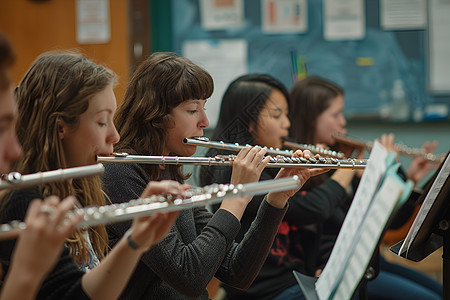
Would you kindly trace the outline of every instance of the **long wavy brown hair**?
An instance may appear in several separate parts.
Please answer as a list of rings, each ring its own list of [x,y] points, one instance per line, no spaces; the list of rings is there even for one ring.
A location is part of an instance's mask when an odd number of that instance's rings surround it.
[[[161,155],[165,146],[165,138],[167,130],[173,123],[169,115],[172,109],[184,101],[198,99],[206,99],[210,97],[213,91],[213,80],[209,73],[189,60],[172,53],[153,53],[136,70],[127,88],[124,99],[120,104],[114,118],[114,123],[122,139],[115,146],[116,151],[122,151],[135,154],[150,155]],[[167,166],[171,178],[180,181],[186,179],[190,175],[184,175],[180,166]],[[143,165],[144,169],[152,180],[158,180],[160,176],[160,170],[159,166]]]
[[[88,109],[90,100],[97,94],[109,86],[114,86],[117,80],[115,74],[110,70],[87,59],[80,54],[64,52],[49,52],[38,57],[33,63],[21,81],[15,92],[19,112],[16,127],[18,138],[23,148],[23,156],[15,165],[15,170],[21,173],[31,173],[68,167],[60,138],[58,134],[58,122],[61,120],[74,127],[79,124],[80,115]],[[62,199],[70,195],[75,195],[82,206],[97,205],[105,205],[105,196],[102,190],[100,178],[96,176],[87,178],[75,179],[71,181],[50,183],[39,187],[43,196],[57,195]],[[72,256],[78,264],[88,260],[89,256],[83,231],[77,229],[67,241],[70,247]],[[108,237],[104,226],[96,226],[87,232],[98,257],[103,258],[107,252]]]

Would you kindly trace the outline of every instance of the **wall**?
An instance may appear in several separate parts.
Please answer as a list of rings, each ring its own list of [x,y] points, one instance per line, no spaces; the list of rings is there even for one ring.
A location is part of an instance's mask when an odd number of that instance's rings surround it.
[[[347,126],[349,135],[364,141],[370,141],[384,133],[393,132],[396,136],[396,141],[401,142],[411,147],[419,147],[426,141],[438,141],[437,153],[447,153],[450,148],[450,121],[446,119],[438,121],[426,120],[417,123],[410,120],[403,122],[395,122],[380,118],[380,107],[390,103],[389,94],[395,80],[399,78],[404,82],[406,95],[410,105],[419,105],[421,111],[426,105],[439,104],[450,105],[450,95],[436,95],[427,91],[427,34],[426,30],[388,31],[380,29],[379,14],[379,1],[365,0],[366,34],[365,39],[358,41],[350,41],[328,42],[323,40],[322,11],[322,0],[308,0],[308,32],[301,34],[290,34],[268,35],[261,32],[261,15],[260,0],[244,0],[245,21],[243,26],[235,29],[207,31],[202,28],[200,22],[199,0],[174,0],[166,2],[163,12],[165,17],[160,26],[154,25],[153,32],[158,31],[160,38],[159,42],[154,40],[153,49],[161,49],[182,54],[183,42],[190,40],[210,40],[242,38],[248,42],[248,68],[251,73],[259,72],[268,73],[279,79],[289,88],[293,85],[290,54],[293,50],[305,57],[308,63],[308,75],[319,75],[334,81],[343,86],[346,92],[346,106],[345,113],[349,121]],[[374,63],[369,66],[362,66],[355,63],[357,57],[371,57]],[[410,159],[400,158],[404,164],[409,163]],[[207,137],[211,131],[205,131]],[[200,148],[197,154],[203,154]],[[152,0],[153,4],[161,1]],[[169,9],[171,14],[166,14]]]
[[[13,69],[13,79],[17,83],[37,56],[43,52],[58,49],[79,49],[90,58],[99,63],[109,67],[119,75],[119,84],[115,90],[117,99],[121,99],[124,93],[126,84],[129,79],[129,46],[127,12],[127,0],[110,0],[111,38],[110,42],[105,44],[80,45],[76,42],[75,11],[75,0],[53,0],[41,1],[19,0],[1,0],[0,5],[0,30],[10,38],[15,48],[18,58]]]

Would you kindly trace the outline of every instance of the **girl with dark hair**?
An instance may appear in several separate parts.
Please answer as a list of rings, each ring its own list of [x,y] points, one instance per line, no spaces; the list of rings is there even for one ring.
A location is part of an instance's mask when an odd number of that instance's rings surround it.
[[[23,157],[15,163],[13,169],[21,173],[33,173],[96,163],[96,155],[110,154],[119,137],[112,121],[113,115],[116,109],[116,100],[113,92],[116,76],[112,71],[89,60],[79,54],[67,53],[45,53],[35,60],[16,89],[16,98],[19,113],[16,124],[17,135],[23,148]],[[108,254],[108,239],[105,228],[101,225],[86,229],[75,229],[67,239],[61,255],[54,268],[43,281],[36,299],[115,299],[120,295],[143,252],[165,235],[178,214],[173,213],[135,219],[128,238],[122,238]],[[74,195],[81,206],[106,204],[99,176],[44,184],[31,188],[6,192],[1,198],[0,222],[8,222],[14,220],[23,220],[28,206],[33,206],[32,199],[55,195],[62,199]],[[176,190],[182,194],[183,190],[177,182],[151,183],[143,193],[143,197],[157,193],[165,193]],[[1,243],[0,255],[4,268],[9,266],[15,241]],[[47,222],[58,228],[58,221],[49,216]],[[71,228],[60,227],[61,233],[66,232]],[[60,245],[57,238],[58,233],[55,238],[55,247]],[[65,204],[72,208],[71,202]],[[49,269],[44,269],[43,275]],[[20,237],[18,245],[22,242]]]
[[[293,194],[288,200],[289,208],[279,228],[274,242],[271,247],[270,253],[257,277],[248,290],[243,291],[224,285],[228,299],[301,299],[302,294],[291,270],[295,270],[314,276],[315,270],[320,229],[316,224],[330,217],[338,203],[337,199],[344,192],[336,182],[332,181],[326,186],[306,196],[300,192]],[[291,110],[289,106],[289,95],[285,87],[277,80],[269,75],[261,74],[241,76],[232,82],[228,87],[223,97],[217,126],[213,133],[212,140],[229,143],[252,144],[276,148],[282,148],[282,138],[288,137],[289,129],[291,124],[288,115]],[[222,183],[229,181],[231,174],[230,170],[214,167],[201,167],[200,180],[201,184],[208,184],[214,182]],[[255,196],[248,206],[241,221],[242,228],[236,240],[241,240],[255,218],[257,209],[263,199]],[[274,169],[265,169],[261,176],[262,180],[275,178],[278,170]],[[224,151],[210,149],[206,155],[213,156]]]
[[[183,210],[168,236],[144,254],[123,298],[130,299],[209,299],[206,287],[214,276],[230,285],[243,290],[249,287],[266,257],[279,224],[287,209],[286,201],[296,190],[268,193],[259,208],[252,226],[239,244],[234,241],[240,227],[240,219],[252,197],[243,197],[223,200],[219,210],[214,215],[203,207]],[[183,138],[201,137],[209,122],[203,109],[214,88],[212,78],[206,71],[185,58],[166,53],[153,53],[136,69],[115,117],[115,122],[122,139],[116,146],[116,151],[134,153],[142,155],[169,155],[192,156],[197,147],[183,144]],[[182,182],[187,176],[183,174],[181,166],[122,164],[107,164],[104,179],[105,189],[112,201],[117,202],[122,199],[132,199],[142,191],[148,181],[169,178]],[[258,181],[260,174],[268,162],[268,157],[264,158],[266,151],[261,148],[246,146],[237,156],[233,163],[232,174],[227,183],[238,184]],[[299,175],[302,183],[321,170],[293,170],[283,169],[277,177]],[[109,232],[112,241],[125,233],[130,223],[110,225]],[[294,155],[310,156],[309,150],[304,154],[300,151]]]
[[[338,85],[321,77],[311,76],[295,83],[291,90],[290,97],[291,109],[290,114],[292,125],[289,136],[300,143],[313,144],[321,144],[336,150],[341,150],[349,156],[354,149],[336,143],[334,134],[346,134],[346,121],[343,113],[344,105],[344,91]],[[380,272],[374,280],[368,282],[367,289],[369,299],[442,299],[442,285],[414,270],[388,263],[381,257]],[[321,260],[317,268],[321,269],[325,263],[333,246],[359,182],[358,173],[339,169],[334,172],[315,177],[304,189],[306,194],[324,186],[330,181],[338,182],[345,193],[340,194],[340,204],[329,219],[323,222],[323,232],[321,238]],[[424,158],[416,158],[411,164],[405,176],[416,183],[432,169]],[[382,135],[380,141],[387,149],[395,151],[393,144],[394,135]],[[427,151],[433,152],[437,144],[424,144]],[[363,149],[357,149],[360,156]]]

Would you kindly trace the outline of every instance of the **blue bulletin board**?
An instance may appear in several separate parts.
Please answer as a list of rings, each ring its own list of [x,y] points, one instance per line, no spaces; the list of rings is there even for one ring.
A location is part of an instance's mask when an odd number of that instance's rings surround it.
[[[423,110],[427,105],[435,103],[450,103],[449,95],[433,95],[427,91],[426,30],[392,31],[380,29],[379,0],[365,0],[365,36],[363,40],[343,41],[325,41],[323,37],[323,0],[308,0],[308,30],[303,34],[266,34],[261,31],[261,0],[244,0],[244,25],[237,28],[224,30],[204,30],[201,25],[199,0],[171,0],[172,19],[172,51],[182,54],[183,45],[186,41],[201,40],[242,39],[247,40],[248,50],[248,73],[268,73],[283,82],[289,90],[294,82],[292,71],[292,54],[302,56],[306,62],[308,75],[318,75],[333,81],[344,88],[346,103],[345,112],[348,119],[382,119],[379,112],[391,102],[389,95],[394,82],[399,79],[403,82],[407,100],[411,110]]]

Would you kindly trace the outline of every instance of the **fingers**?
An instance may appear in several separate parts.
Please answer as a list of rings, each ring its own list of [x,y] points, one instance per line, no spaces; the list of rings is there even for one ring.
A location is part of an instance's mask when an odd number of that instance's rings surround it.
[[[248,145],[239,151],[239,152],[234,161],[238,163],[242,162],[246,164],[251,164],[255,165],[260,164],[264,157],[267,152],[267,148],[262,148],[258,146],[252,147]]]
[[[303,157],[307,159],[308,159],[312,157],[313,157],[311,152],[308,150],[297,150],[293,153],[292,157]],[[316,157],[320,157],[321,156],[317,154]]]
[[[169,180],[166,180],[162,181],[151,181],[147,186],[141,196],[142,198],[148,197],[152,195],[157,195],[166,194],[179,195],[184,196],[187,194],[185,192],[191,187],[187,184],[181,184],[175,181]]]
[[[51,196],[47,198],[46,198],[44,202],[44,204],[50,206],[54,206],[55,210],[50,219],[54,226],[58,226],[62,220],[66,217],[66,213],[74,207],[75,198],[74,196],[70,196],[66,198],[58,204],[59,200],[59,198],[55,196]]]

